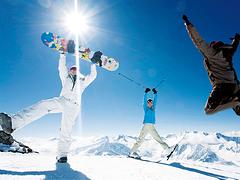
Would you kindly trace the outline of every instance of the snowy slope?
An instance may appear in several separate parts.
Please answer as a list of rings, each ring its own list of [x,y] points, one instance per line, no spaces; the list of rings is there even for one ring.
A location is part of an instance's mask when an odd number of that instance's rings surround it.
[[[92,179],[111,180],[119,179],[130,180],[135,179],[139,180],[144,179],[150,180],[155,179],[184,179],[240,179],[240,153],[238,133],[213,133],[209,134],[204,132],[187,132],[170,161],[164,160],[158,163],[145,162],[128,158],[125,158],[133,144],[136,140],[136,137],[124,135],[120,135],[116,137],[95,137],[83,138],[75,137],[71,149],[69,157],[69,164],[62,165],[55,162],[57,138],[42,139],[38,138],[28,138],[21,140],[25,143],[40,152],[40,154],[26,154],[0,153],[0,179]],[[150,137],[146,137],[146,143],[145,141],[139,151],[145,159],[159,160],[163,149]],[[164,140],[170,145],[173,145],[178,142],[182,134],[173,134],[165,136]]]
[[[210,134],[203,132],[185,132],[185,136],[179,145],[176,151],[173,155],[172,159],[179,161],[183,161],[188,160],[188,161],[205,162],[216,162],[220,164],[233,164],[240,165],[240,137],[229,136],[219,133],[214,133]],[[110,156],[123,155],[127,155],[136,139],[136,137],[128,136],[124,135],[120,135],[117,137],[108,137],[108,136],[96,138],[91,138],[87,140],[79,138],[74,141],[72,148],[71,153],[75,155],[77,154],[82,155],[106,155]],[[161,158],[161,154],[163,150],[160,145],[158,145],[150,136],[148,136],[140,149],[140,153],[145,157],[152,158]],[[182,137],[182,134],[178,135],[168,135],[164,139],[169,145],[173,145],[179,141],[179,137]]]

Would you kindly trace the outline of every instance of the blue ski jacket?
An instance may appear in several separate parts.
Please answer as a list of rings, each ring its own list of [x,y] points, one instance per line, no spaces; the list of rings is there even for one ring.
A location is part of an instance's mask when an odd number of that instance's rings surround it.
[[[153,103],[153,105],[150,109],[147,105],[147,101],[148,93],[145,93],[144,96],[143,107],[145,115],[144,113],[144,119],[143,124],[149,123],[154,124],[155,124],[155,111],[157,99],[157,94],[154,94]]]

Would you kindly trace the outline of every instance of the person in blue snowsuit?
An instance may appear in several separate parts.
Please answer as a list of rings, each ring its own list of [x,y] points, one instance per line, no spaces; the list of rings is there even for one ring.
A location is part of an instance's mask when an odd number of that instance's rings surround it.
[[[156,121],[155,116],[155,112],[157,100],[157,92],[155,88],[152,89],[154,96],[152,101],[152,99],[148,99],[148,95],[151,90],[148,88],[146,88],[144,96],[143,106],[144,112],[145,113],[144,116],[143,126],[139,136],[136,142],[133,146],[129,155],[129,157],[138,158],[140,157],[137,152],[138,149],[144,141],[146,135],[149,134],[162,146],[165,151],[171,151],[172,148],[168,146],[169,145],[165,143],[159,135],[155,128],[155,123]]]

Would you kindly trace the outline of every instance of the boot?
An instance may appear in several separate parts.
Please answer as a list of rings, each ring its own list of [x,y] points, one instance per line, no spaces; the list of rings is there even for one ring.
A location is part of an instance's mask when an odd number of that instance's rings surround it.
[[[4,113],[0,113],[0,126],[1,126],[3,131],[8,134],[11,134],[14,130],[12,128],[12,121],[11,117]]]
[[[134,152],[130,152],[132,153],[129,153],[128,157],[136,159],[141,159],[141,157],[137,154],[139,153]]]
[[[209,115],[220,111],[225,109],[230,108],[236,107],[239,103],[239,99],[235,92],[237,87],[235,84],[221,84],[219,85],[214,87],[209,97],[205,107],[205,113]]]
[[[67,156],[63,157],[58,158],[57,156],[57,162],[60,163],[67,163]]]

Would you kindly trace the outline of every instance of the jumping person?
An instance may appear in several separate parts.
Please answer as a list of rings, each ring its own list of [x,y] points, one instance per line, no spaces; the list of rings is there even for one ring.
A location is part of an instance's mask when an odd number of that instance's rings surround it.
[[[91,72],[88,76],[84,76],[79,72],[80,77],[78,77],[78,69],[74,66],[68,70],[66,63],[66,54],[60,54],[59,65],[59,74],[62,84],[62,88],[60,96],[51,99],[43,100],[37,103],[32,106],[28,107],[17,113],[13,115],[9,115],[4,113],[0,113],[0,124],[4,132],[10,134],[15,131],[40,118],[50,113],[62,113],[61,127],[60,132],[60,136],[58,144],[58,153],[57,158],[58,162],[63,163],[67,162],[67,155],[70,147],[71,141],[71,137],[73,126],[79,115],[81,98],[83,91],[93,82],[97,75],[96,66],[95,64],[91,65]]]
[[[157,92],[155,88],[152,89],[152,90],[154,94],[154,98],[152,99],[148,99],[148,94],[151,90],[148,88],[146,88],[144,96],[143,106],[144,112],[145,113],[144,116],[143,126],[139,136],[136,142],[133,146],[129,155],[127,156],[134,158],[140,158],[140,157],[137,152],[138,148],[140,147],[143,142],[145,137],[148,133],[162,146],[165,151],[170,152],[172,151],[174,147],[173,148],[168,146],[161,138],[157,132],[154,125],[155,125],[156,120],[155,117],[155,112],[157,100]]]
[[[233,109],[237,115],[240,115],[240,108],[239,104],[240,90],[239,82],[235,70],[233,66],[233,59],[232,61],[233,56],[236,51],[239,44],[240,38],[240,34],[236,33],[234,38],[232,38],[232,43],[230,44],[223,43],[222,41],[213,41],[208,45],[204,40],[190,21],[186,15],[183,15],[183,19],[184,21],[189,35],[195,45],[200,51],[204,58],[204,62],[205,68],[208,73],[209,79],[213,88],[208,99],[206,103],[205,110],[205,114],[212,114],[227,108],[233,108]]]

